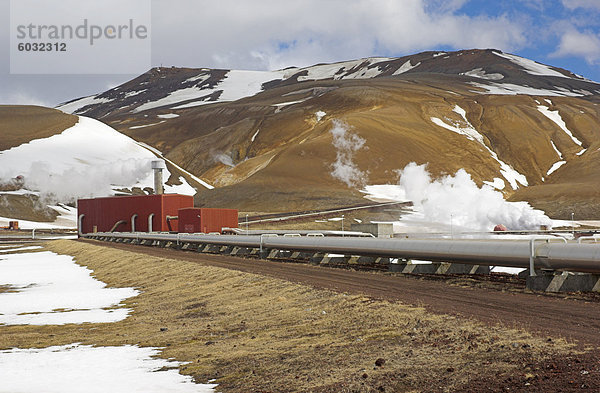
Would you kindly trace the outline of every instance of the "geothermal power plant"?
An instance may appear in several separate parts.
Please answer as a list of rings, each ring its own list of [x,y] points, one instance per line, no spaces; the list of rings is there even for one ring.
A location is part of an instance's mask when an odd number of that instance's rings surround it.
[[[593,236],[579,236],[577,240],[568,240],[564,237],[518,240],[440,239],[384,239],[370,233],[347,231],[249,231],[238,228],[238,210],[232,209],[196,208],[192,196],[162,193],[162,161],[154,161],[153,165],[156,194],[82,199],[78,200],[78,232],[80,237],[109,241],[165,247],[238,256],[309,262],[322,265],[377,269],[403,273],[488,274],[492,266],[506,266],[526,269],[528,289],[557,291],[600,291],[600,247]],[[413,264],[412,260],[431,260],[432,264]]]

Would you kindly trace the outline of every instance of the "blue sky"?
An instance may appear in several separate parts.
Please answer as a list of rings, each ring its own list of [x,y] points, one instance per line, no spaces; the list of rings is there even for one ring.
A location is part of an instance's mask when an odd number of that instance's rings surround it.
[[[265,70],[374,56],[401,56],[431,50],[455,50],[475,48],[495,48],[555,66],[562,67],[600,83],[600,0],[508,0],[502,1],[468,0],[225,0],[218,1],[198,0],[147,0],[152,2],[152,65]],[[130,79],[138,75],[10,75],[9,69],[9,0],[0,0],[0,37],[0,50],[3,54],[0,64],[0,103],[39,104],[53,106],[63,101],[100,92]]]

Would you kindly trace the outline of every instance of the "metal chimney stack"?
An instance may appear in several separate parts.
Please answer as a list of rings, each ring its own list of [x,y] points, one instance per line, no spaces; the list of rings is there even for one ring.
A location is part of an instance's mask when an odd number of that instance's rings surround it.
[[[167,168],[163,160],[156,160],[151,163],[154,174],[154,186],[155,194],[164,194],[163,183],[163,179],[162,170]]]

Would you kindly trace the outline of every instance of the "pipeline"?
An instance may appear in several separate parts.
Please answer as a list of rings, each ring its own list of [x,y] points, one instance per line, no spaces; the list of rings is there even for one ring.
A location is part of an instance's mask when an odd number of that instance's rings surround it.
[[[208,244],[254,248],[341,254],[348,255],[371,256],[459,263],[493,266],[503,266],[530,269],[532,261],[536,269],[557,270],[592,273],[600,273],[600,245],[588,243],[558,243],[547,241],[538,241],[533,244],[528,240],[450,240],[353,238],[293,237],[225,235],[146,233],[90,233],[83,236],[98,239],[117,239],[167,241],[182,243]]]

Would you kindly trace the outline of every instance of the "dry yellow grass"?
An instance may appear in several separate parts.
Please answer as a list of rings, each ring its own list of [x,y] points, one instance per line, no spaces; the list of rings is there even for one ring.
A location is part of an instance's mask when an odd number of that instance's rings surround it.
[[[519,358],[534,362],[558,352],[569,350],[572,346],[561,340],[549,342],[524,332],[497,326],[489,328],[475,322],[445,315],[431,314],[422,308],[310,288],[285,281],[172,259],[162,259],[75,241],[59,240],[47,244],[46,248],[55,252],[74,256],[77,262],[93,270],[97,278],[112,287],[136,287],[143,292],[123,303],[134,310],[129,318],[118,323],[53,326],[0,326],[0,348],[19,347],[43,347],[78,342],[100,346],[129,344],[164,348],[160,356],[190,363],[180,367],[182,373],[192,375],[198,383],[216,378],[222,392],[274,391],[279,392],[306,391],[374,391],[381,386],[388,391],[451,391],[468,383],[470,379],[502,372],[522,373]],[[378,358],[386,360],[382,366],[374,365]]]

